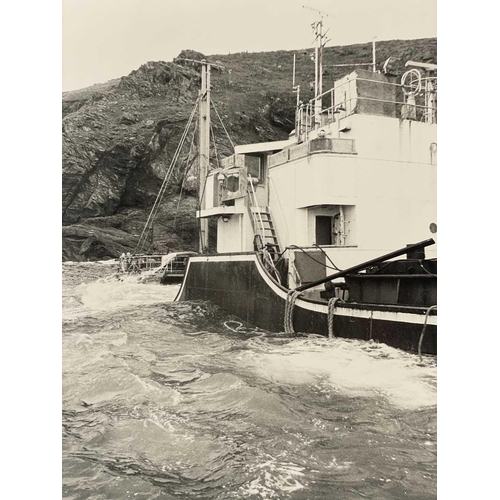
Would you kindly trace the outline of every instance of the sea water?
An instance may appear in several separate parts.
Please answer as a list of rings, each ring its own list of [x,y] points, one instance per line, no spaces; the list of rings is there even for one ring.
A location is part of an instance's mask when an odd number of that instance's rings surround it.
[[[106,263],[63,264],[63,499],[304,499],[436,499],[436,358],[423,358],[380,344],[344,339],[329,339],[313,335],[298,337],[255,329],[207,302],[173,302],[179,286],[145,283],[132,276],[120,280],[113,276],[114,268]]]

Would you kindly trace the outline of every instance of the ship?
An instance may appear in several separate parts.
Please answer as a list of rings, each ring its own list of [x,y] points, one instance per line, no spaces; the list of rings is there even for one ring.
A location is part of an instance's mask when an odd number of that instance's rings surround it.
[[[196,214],[200,222],[200,255],[190,257],[176,301],[210,301],[249,324],[273,332],[285,332],[291,335],[315,334],[377,342],[420,354],[437,355],[437,218],[436,195],[437,143],[437,65],[416,61],[407,61],[404,75],[397,77],[383,70],[356,67],[324,91],[321,56],[325,41],[320,20],[313,25],[316,36],[314,97],[306,103],[300,100],[300,86],[292,86],[297,95],[294,130],[286,140],[234,146],[234,154],[223,159],[217,169],[209,166],[208,134],[210,127],[210,63],[203,61],[200,97],[200,208]],[[217,220],[217,234],[208,235],[210,218]],[[209,239],[216,240],[217,253],[206,253]]]

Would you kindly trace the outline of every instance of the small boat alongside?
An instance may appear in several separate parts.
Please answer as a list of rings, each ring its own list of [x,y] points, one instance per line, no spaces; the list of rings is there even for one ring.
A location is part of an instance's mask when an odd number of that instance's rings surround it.
[[[119,264],[119,274],[127,274],[142,273],[142,272],[155,270],[161,266],[164,255],[160,254],[132,254],[129,253],[120,255]]]
[[[161,275],[160,282],[162,284],[168,284],[179,283],[183,280],[190,257],[198,255],[198,253],[190,251],[185,252],[176,252],[163,256],[161,266],[158,273]]]
[[[189,258],[198,254],[192,251],[174,252],[166,254],[124,254],[120,257],[119,272],[120,275],[131,275],[136,274],[140,275],[142,281],[152,281],[167,284],[179,283],[183,280]]]

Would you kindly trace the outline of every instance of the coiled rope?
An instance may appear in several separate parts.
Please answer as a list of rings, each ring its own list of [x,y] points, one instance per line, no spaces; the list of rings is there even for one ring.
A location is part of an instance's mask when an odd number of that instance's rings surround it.
[[[285,333],[295,333],[293,325],[293,312],[296,300],[299,296],[303,295],[302,292],[294,290],[289,290],[287,294],[285,307],[284,320],[284,329]]]
[[[427,325],[428,318],[430,313],[433,309],[437,309],[437,305],[433,305],[428,308],[426,312],[423,328],[420,337],[418,347],[418,354],[420,358],[421,363],[422,361],[422,357],[421,350],[424,337]]]
[[[328,313],[327,317],[328,327],[328,335],[330,339],[335,337],[333,330],[333,325],[335,306],[337,302],[337,301],[342,300],[338,297],[334,297],[328,300]]]

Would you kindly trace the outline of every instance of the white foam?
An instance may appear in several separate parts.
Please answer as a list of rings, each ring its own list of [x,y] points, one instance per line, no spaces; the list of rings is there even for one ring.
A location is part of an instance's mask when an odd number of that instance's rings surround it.
[[[242,358],[242,362],[249,364],[249,368],[256,371],[262,377],[277,383],[298,384],[311,384],[316,385],[326,392],[341,391],[350,395],[383,395],[392,403],[401,407],[408,408],[432,406],[436,404],[436,387],[437,369],[434,362],[421,367],[418,356],[389,347],[384,344],[378,344],[340,339],[325,340],[317,339],[298,339],[284,345],[271,347],[269,352],[258,352]]]
[[[288,494],[301,489],[305,488],[304,479],[304,467],[288,462],[283,462],[274,457],[267,455],[263,461],[249,468],[248,474],[256,477],[238,489],[238,497],[253,497],[258,496],[264,499],[269,499],[282,497],[283,493]]]
[[[120,281],[114,280],[101,280],[87,284],[79,285],[76,290],[85,308],[92,311],[102,311],[126,308],[133,306],[144,306],[168,302],[174,299],[178,289],[178,285],[168,285],[166,286],[155,283],[143,284],[137,281],[137,277],[129,276]]]

